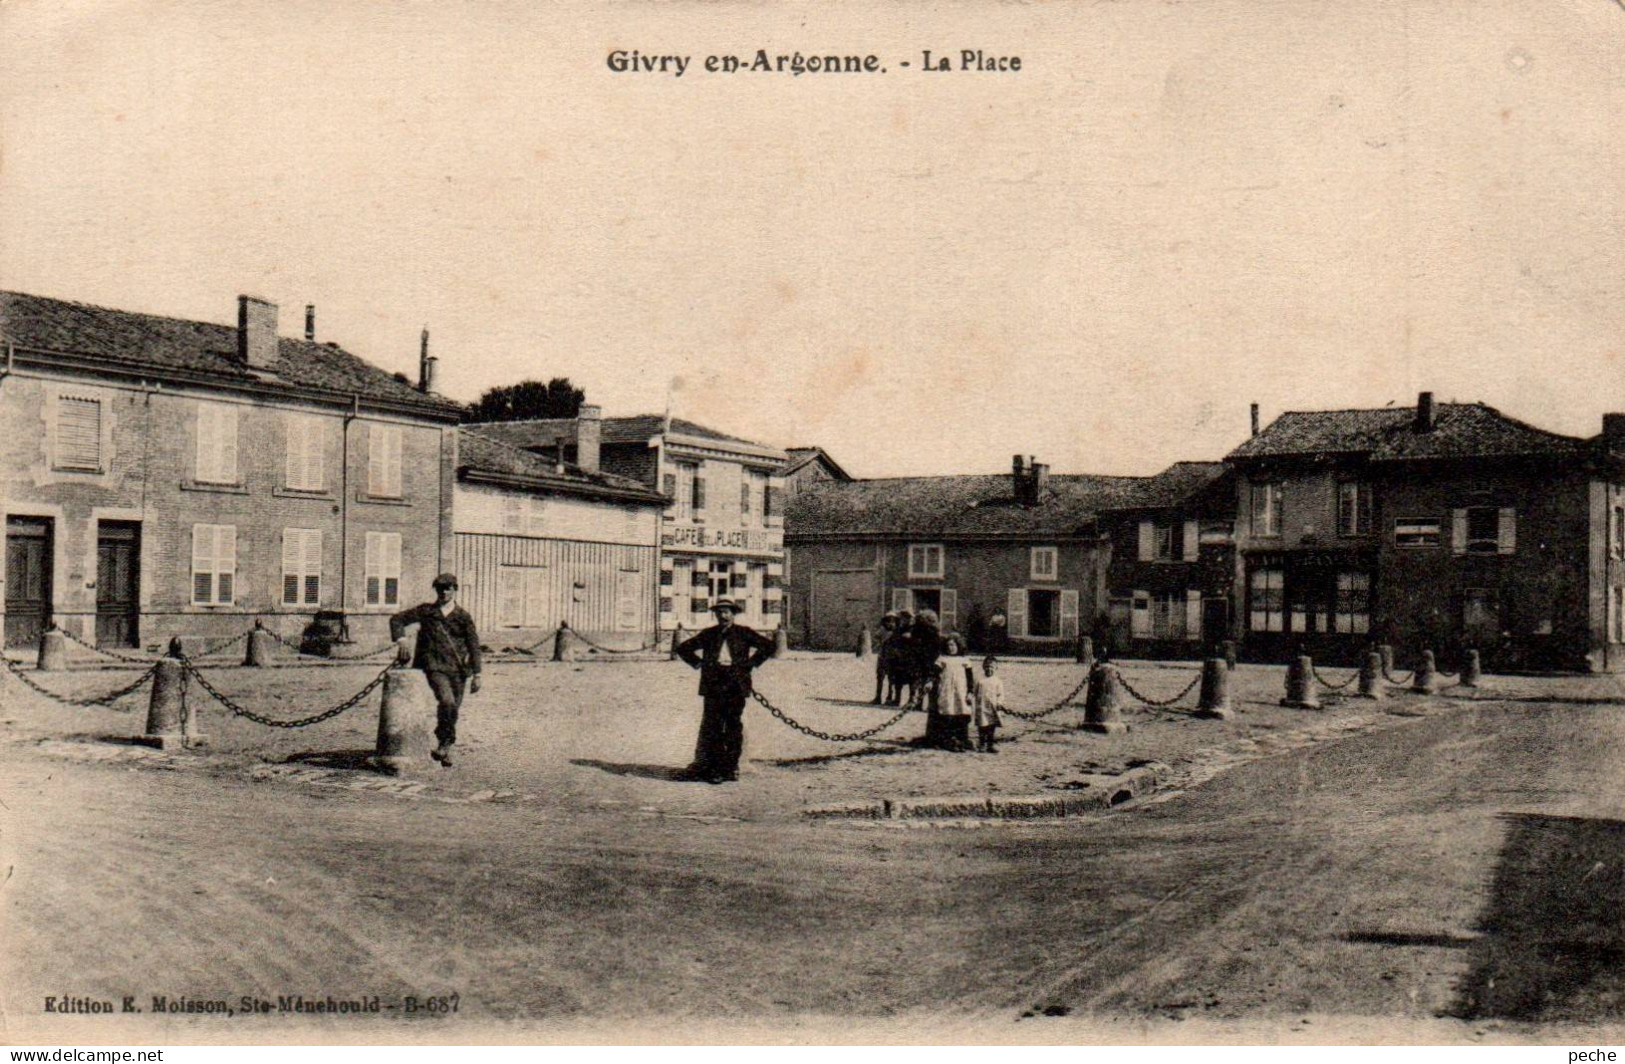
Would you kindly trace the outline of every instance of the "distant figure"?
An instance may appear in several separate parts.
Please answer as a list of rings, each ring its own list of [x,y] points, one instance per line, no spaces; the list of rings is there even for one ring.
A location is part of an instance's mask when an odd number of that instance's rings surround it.
[[[891,649],[886,666],[889,691],[887,705],[900,706],[912,700],[915,663],[912,644],[914,624],[912,611],[905,609],[898,612],[895,628],[887,642]],[[910,693],[906,700],[903,694],[906,688]]]
[[[432,583],[437,600],[398,612],[390,620],[390,637],[399,644],[398,662],[423,671],[437,702],[436,748],[430,755],[449,769],[452,765],[452,747],[456,740],[456,728],[465,685],[471,694],[480,691],[481,658],[479,641],[472,617],[455,602],[459,582],[453,573],[441,573]],[[419,626],[414,649],[405,642],[405,629],[414,624]]]
[[[942,637],[942,652],[936,664],[936,680],[932,711],[937,720],[938,740],[937,745],[944,749],[961,752],[970,750],[969,729],[973,712],[972,693],[974,681],[973,665],[966,656],[963,638],[957,633],[951,632]]]
[[[699,690],[705,701],[694,761],[685,772],[686,778],[717,784],[737,780],[744,735],[742,719],[745,702],[752,690],[751,672],[774,654],[774,641],[752,629],[734,623],[738,605],[726,599],[719,599],[711,608],[718,622],[677,646],[676,653],[692,667],[701,670]]]
[[[895,632],[897,624],[897,614],[889,611],[883,615],[880,623],[875,668],[875,695],[871,704],[880,705],[885,701],[888,693],[886,689],[888,677],[887,672],[889,661],[895,650],[891,643],[891,637]]]
[[[995,656],[989,655],[983,660],[982,675],[977,680],[973,695],[974,715],[978,733],[978,750],[987,753],[996,753],[996,732],[1002,723],[1000,712],[1004,707],[1005,699],[1002,677],[997,675],[998,661]]]

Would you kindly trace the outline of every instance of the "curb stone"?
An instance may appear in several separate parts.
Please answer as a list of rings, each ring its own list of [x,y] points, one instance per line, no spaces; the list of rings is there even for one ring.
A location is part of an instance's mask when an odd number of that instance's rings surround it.
[[[1023,820],[1062,817],[1100,811],[1155,792],[1173,772],[1168,765],[1151,763],[1114,777],[1108,786],[1086,792],[1030,796],[968,797],[928,797],[840,803],[809,807],[803,810],[803,817],[818,819],[908,820],[963,819]]]

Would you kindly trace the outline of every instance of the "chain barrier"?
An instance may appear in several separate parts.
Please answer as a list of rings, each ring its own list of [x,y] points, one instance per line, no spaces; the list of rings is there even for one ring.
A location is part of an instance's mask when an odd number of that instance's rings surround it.
[[[156,662],[134,681],[111,692],[90,699],[76,699],[58,694],[39,684],[18,667],[8,656],[0,655],[7,670],[23,684],[46,698],[62,704],[82,708],[101,707],[106,706],[134,692],[152,679],[158,668]]]
[[[1082,679],[1070,692],[1059,701],[1040,711],[1029,713],[1002,707],[998,712],[1002,715],[1008,715],[1024,721],[1035,722],[1042,720],[1073,704],[1078,696],[1085,690],[1091,678],[1087,669]]]
[[[1135,689],[1125,676],[1119,671],[1119,678],[1124,689],[1132,697],[1138,701],[1152,708],[1167,708],[1182,700],[1200,684],[1202,678],[1200,673],[1182,690],[1171,698],[1159,700],[1148,697]]]
[[[240,634],[206,646],[195,654],[182,658],[183,662],[192,657],[201,658],[221,652],[239,643],[246,641],[253,630],[249,629]]]
[[[904,706],[895,714],[877,726],[858,732],[843,734],[824,732],[801,723],[790,717],[759,692],[753,689],[750,696],[782,723],[803,734],[829,742],[850,742],[867,740],[896,723],[911,712],[921,712],[920,706],[923,700],[923,690],[912,695],[908,704]]]
[[[69,642],[94,653],[108,658],[125,662],[146,665],[150,665],[159,659],[149,655],[135,655],[116,652],[88,643],[62,628],[56,628],[55,630]]]
[[[1389,683],[1402,686],[1412,683],[1416,674],[1414,670],[1406,677],[1402,679],[1396,678],[1386,665],[1382,669],[1383,676]]]
[[[396,648],[396,643],[392,640],[370,650],[361,653],[320,655],[305,651],[291,641],[273,630],[262,628],[275,642],[298,656],[319,660],[342,661],[360,661]]]
[[[660,642],[658,635],[654,641],[634,649],[614,648],[603,646],[593,641],[581,633],[571,629],[573,635],[588,647],[603,653],[622,655],[628,655],[648,652],[659,648]]]
[[[547,644],[553,641],[563,627],[562,625],[535,642],[524,647],[510,647],[497,651],[489,652],[494,659],[499,660],[507,659],[512,655],[525,655],[530,656]]]
[[[1356,670],[1354,674],[1340,682],[1334,683],[1326,679],[1317,667],[1313,667],[1312,670],[1315,680],[1330,690],[1336,691],[1344,689],[1352,685],[1360,676],[1360,671]]]
[[[214,687],[192,663],[189,659],[181,658],[181,662],[187,674],[196,679],[200,687],[231,713],[267,727],[290,729],[307,727],[334,718],[357,705],[382,683],[388,674],[395,667],[392,663],[383,669],[369,683],[353,695],[331,708],[311,716],[294,720],[280,720],[263,716],[244,707]]]

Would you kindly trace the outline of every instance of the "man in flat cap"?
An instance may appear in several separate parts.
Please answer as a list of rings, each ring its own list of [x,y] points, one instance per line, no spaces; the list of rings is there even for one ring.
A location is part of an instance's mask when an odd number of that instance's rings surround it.
[[[422,670],[437,701],[438,716],[435,734],[439,744],[431,755],[449,769],[452,764],[451,748],[456,740],[456,726],[466,684],[469,692],[479,692],[481,664],[480,646],[474,623],[470,615],[455,602],[459,582],[453,573],[441,573],[432,583],[438,599],[397,613],[389,619],[391,636],[398,644],[398,662]],[[418,625],[415,648],[406,641],[406,627]]]
[[[752,689],[751,672],[774,653],[774,641],[747,627],[734,623],[737,607],[733,601],[720,599],[711,607],[718,623],[677,646],[676,653],[692,667],[701,670],[699,690],[705,701],[694,761],[687,771],[687,777],[715,784],[737,780],[743,741],[742,719],[745,702]]]

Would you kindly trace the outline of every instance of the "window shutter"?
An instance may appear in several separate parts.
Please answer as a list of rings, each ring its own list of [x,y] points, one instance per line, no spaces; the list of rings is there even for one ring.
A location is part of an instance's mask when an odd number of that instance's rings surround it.
[[[957,625],[957,589],[943,588],[940,593],[940,603],[941,607],[939,620],[941,631],[946,632],[953,630]]]
[[[92,470],[100,470],[101,416],[100,400],[60,397],[57,404],[57,451],[55,457],[56,465],[66,468]]]
[[[217,416],[217,408],[207,403],[200,403],[197,409],[195,478],[200,481],[209,482],[217,480],[218,425]]]
[[[1197,520],[1186,520],[1183,525],[1183,532],[1182,555],[1184,561],[1196,561],[1198,557],[1199,529]]]
[[[675,473],[667,473],[663,474],[662,483],[662,488],[663,494],[675,499],[677,494],[677,477]]]
[[[322,558],[322,532],[318,528],[303,532],[303,571],[304,585],[303,603],[309,605],[319,605],[321,596]]]
[[[696,475],[694,479],[693,498],[693,505],[696,512],[703,511],[706,507],[706,482],[704,478]]]
[[[387,444],[384,439],[383,427],[373,423],[368,429],[368,493],[376,495],[383,493]]]
[[[1466,553],[1467,533],[1467,511],[1463,508],[1457,508],[1452,511],[1452,538],[1451,545],[1453,554],[1462,555]]]
[[[1062,639],[1075,640],[1079,634],[1079,592],[1074,589],[1063,589],[1060,598],[1060,634]]]
[[[214,550],[215,528],[209,525],[194,525],[192,543],[192,568],[194,579],[192,599],[194,603],[206,603],[212,601],[213,596]]]
[[[238,462],[238,427],[237,408],[233,406],[218,407],[217,423],[218,427],[218,481],[224,483],[235,483],[239,480],[237,474]]]
[[[1152,633],[1152,620],[1150,606],[1150,597],[1148,592],[1136,590],[1133,595],[1131,626],[1131,635],[1136,638],[1149,638]]]
[[[216,588],[215,602],[223,603],[232,603],[235,596],[236,526],[215,526],[216,538],[215,548]]]
[[[770,523],[777,524],[782,523],[782,517],[784,510],[784,488],[780,486],[774,486],[770,485],[764,490],[763,516]]]
[[[1138,561],[1150,561],[1155,559],[1155,530],[1153,522],[1147,519],[1139,521],[1138,532]]]
[[[365,600],[368,605],[377,605],[382,603],[382,581],[380,569],[381,557],[383,548],[381,534],[368,531],[365,535],[364,566]]]
[[[1186,640],[1197,641],[1201,639],[1202,619],[1202,596],[1200,591],[1195,589],[1188,589],[1186,593]]]
[[[1007,592],[1007,624],[1010,637],[1016,639],[1025,639],[1027,635],[1027,592],[1025,588],[1014,588]]]
[[[1504,555],[1509,555],[1516,552],[1516,509],[1509,507],[1504,507],[1499,510],[1497,553]]]
[[[900,612],[911,608],[912,596],[911,591],[906,588],[892,588],[891,611]]]
[[[402,433],[398,427],[390,427],[387,431],[386,437],[388,449],[388,462],[386,470],[386,492],[392,497],[402,496]]]
[[[299,600],[301,557],[301,530],[285,528],[283,532],[282,555],[283,588],[282,599],[283,604],[296,604]]]

